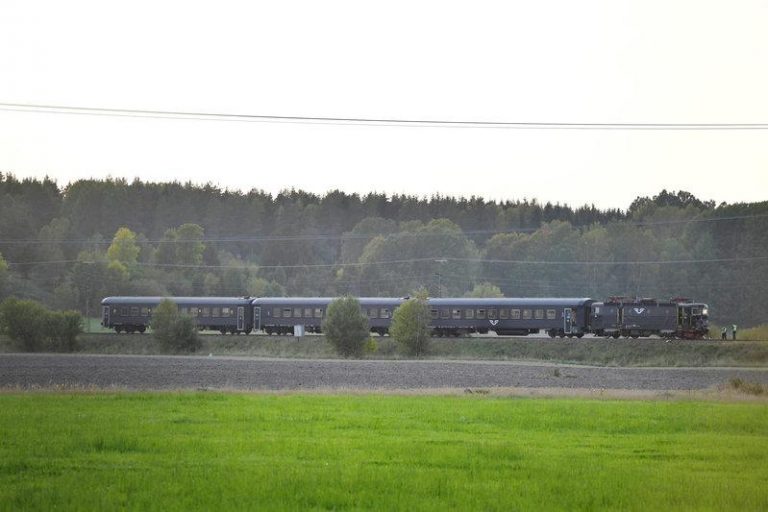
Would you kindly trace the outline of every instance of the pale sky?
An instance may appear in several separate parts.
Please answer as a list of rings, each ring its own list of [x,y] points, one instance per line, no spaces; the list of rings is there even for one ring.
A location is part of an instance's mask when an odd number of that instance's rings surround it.
[[[297,1],[69,1],[3,0],[0,4],[0,102],[151,110],[289,116],[423,119],[463,121],[609,123],[768,123],[768,0],[504,1]],[[231,189],[277,191],[294,187],[320,193],[337,188],[347,191],[478,196],[500,200],[525,198],[579,205],[626,208],[635,197],[682,189],[719,203],[768,200],[768,131],[672,131],[532,130],[285,124],[91,116],[0,111],[0,170],[22,177],[50,175],[62,185],[79,178],[125,177],[130,180],[210,182]]]

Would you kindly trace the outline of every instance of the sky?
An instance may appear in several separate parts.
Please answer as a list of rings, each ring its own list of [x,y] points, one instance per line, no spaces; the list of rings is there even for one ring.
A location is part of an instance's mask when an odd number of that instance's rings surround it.
[[[768,0],[713,1],[607,0],[468,1],[299,1],[83,1],[3,0],[0,4],[0,103],[254,115],[495,122],[611,123],[768,123]],[[252,122],[77,115],[0,109],[0,170],[21,177],[54,177],[60,185],[82,178],[114,178],[211,183],[227,189],[278,191],[292,187],[320,193],[331,190],[482,197],[493,200],[536,199],[540,201],[625,209],[638,196],[653,196],[663,189],[689,191],[701,199],[732,203],[768,200],[768,130],[604,130],[496,129],[468,127]]]

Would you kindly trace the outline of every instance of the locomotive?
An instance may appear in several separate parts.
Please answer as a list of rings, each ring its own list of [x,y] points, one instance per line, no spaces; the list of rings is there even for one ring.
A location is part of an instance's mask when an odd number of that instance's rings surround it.
[[[586,334],[616,338],[657,336],[667,338],[700,339],[708,335],[708,305],[682,298],[666,300],[612,297],[602,302],[587,298],[431,298],[427,301],[430,314],[430,326],[434,336],[450,336],[494,332],[499,335],[527,335],[545,332],[551,337],[582,337]],[[150,323],[153,309],[163,300],[168,299],[177,304],[181,313],[193,317],[199,329],[219,331],[223,334],[247,334],[254,331],[269,334],[295,334],[299,329],[320,334],[327,307],[335,299],[328,297],[168,297],[107,297],[102,302],[102,325],[119,333],[145,332]],[[395,309],[409,298],[364,297],[359,299],[362,313],[368,318],[371,332],[387,335]]]

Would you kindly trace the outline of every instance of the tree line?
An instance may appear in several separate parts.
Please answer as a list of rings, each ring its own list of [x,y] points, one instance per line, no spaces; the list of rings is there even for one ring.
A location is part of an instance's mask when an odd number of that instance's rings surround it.
[[[477,198],[390,196],[373,192],[363,195],[332,191],[322,196],[292,189],[273,196],[258,190],[239,192],[181,183],[149,183],[116,179],[76,181],[62,188],[50,179],[22,179],[0,172],[0,296],[33,299],[53,308],[77,310],[88,316],[98,316],[100,299],[108,295],[342,296],[406,296],[423,287],[431,296],[587,296],[599,299],[615,295],[666,298],[682,296],[710,303],[716,322],[752,325],[765,322],[764,305],[768,296],[768,203],[731,204],[703,201],[689,193],[662,191],[654,197],[639,197],[625,210],[601,210],[591,206],[577,208],[528,200],[497,202]]]

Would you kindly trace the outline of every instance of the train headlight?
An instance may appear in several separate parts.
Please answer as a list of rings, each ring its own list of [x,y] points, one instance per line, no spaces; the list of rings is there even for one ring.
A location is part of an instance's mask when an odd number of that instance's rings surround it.
[[[708,308],[703,308],[702,313],[702,315],[707,316],[708,314]]]

